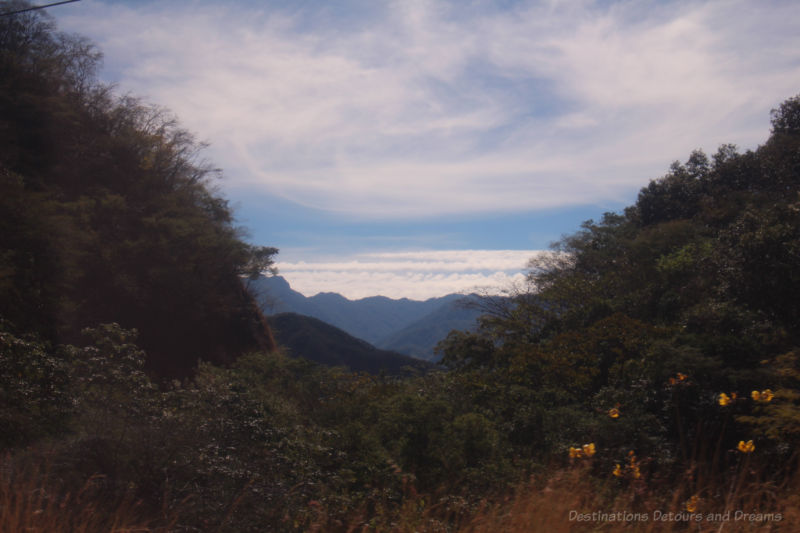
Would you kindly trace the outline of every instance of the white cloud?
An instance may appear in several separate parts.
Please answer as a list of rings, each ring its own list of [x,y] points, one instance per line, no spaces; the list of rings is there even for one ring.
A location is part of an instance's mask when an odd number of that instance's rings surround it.
[[[711,152],[725,141],[752,148],[768,134],[768,110],[796,92],[800,71],[800,3],[779,1],[573,2],[521,3],[504,11],[440,1],[388,2],[365,19],[346,25],[314,19],[312,12],[259,9],[242,2],[114,4],[86,0],[63,14],[62,27],[91,35],[104,50],[109,71],[124,88],[172,109],[191,130],[212,143],[211,157],[228,172],[227,187],[254,188],[308,206],[355,216],[387,218],[484,211],[519,210],[619,200],[665,171],[669,162],[700,146]]]
[[[351,299],[380,295],[396,298],[404,297],[421,300],[453,293],[468,293],[478,290],[501,291],[525,280],[524,272],[529,261],[538,255],[552,253],[543,251],[497,250],[460,250],[456,251],[422,251],[361,254],[341,260],[306,262],[302,261],[277,263],[279,270],[295,290],[309,296],[322,292],[337,292]]]

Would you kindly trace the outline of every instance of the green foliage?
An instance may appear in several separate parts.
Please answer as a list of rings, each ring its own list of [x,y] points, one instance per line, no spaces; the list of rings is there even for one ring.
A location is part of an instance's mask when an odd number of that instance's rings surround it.
[[[465,379],[477,402],[483,402],[516,451],[523,451],[521,435],[549,453],[590,440],[619,454],[627,446],[653,457],[667,470],[682,461],[711,461],[722,447],[736,448],[736,443],[754,430],[776,442],[771,451],[785,460],[796,441],[796,383],[789,378],[798,344],[797,274],[800,270],[798,200],[794,193],[800,181],[796,155],[800,142],[795,134],[797,96],[773,112],[773,136],[757,151],[739,155],[732,145],[723,145],[711,161],[701,152],[695,150],[684,164],[674,163],[668,174],[642,190],[635,205],[618,214],[606,214],[600,222],[589,221],[555,246],[557,254],[531,266],[529,294],[518,294],[483,320],[479,333],[452,333],[441,346],[445,362]],[[763,390],[777,388],[773,403],[746,403],[751,390]],[[716,402],[721,392],[738,393],[737,399],[726,411]],[[578,432],[571,433],[548,422],[556,412]],[[503,410],[510,400],[523,407]],[[537,430],[547,433],[547,439],[536,439]],[[606,415],[615,408],[616,418]]]
[[[63,431],[66,418],[72,414],[73,406],[68,389],[68,365],[50,347],[35,336],[19,337],[12,333],[7,323],[0,319],[0,449],[27,444],[36,439]]]
[[[273,247],[256,246],[248,248],[248,256],[242,268],[241,274],[246,275],[251,280],[255,280],[266,272],[277,275],[278,271],[274,264],[274,256],[278,253],[278,249]]]
[[[778,109],[773,109],[771,113],[772,134],[796,134],[800,133],[800,95],[788,99],[781,104]]]
[[[148,370],[167,376],[186,376],[199,359],[228,362],[247,349],[269,349],[274,345],[251,298],[242,288],[240,276],[274,268],[275,248],[252,246],[242,241],[227,202],[213,191],[213,180],[220,172],[201,158],[202,147],[168,112],[129,96],[119,97],[94,78],[101,54],[83,38],[59,34],[50,20],[39,11],[0,19],[0,221],[0,313],[27,330],[34,330],[52,342],[78,342],[82,328],[110,321],[139,331],[139,341],[149,354]]]
[[[277,342],[293,356],[306,358],[330,366],[340,366],[356,372],[368,372],[374,374],[405,375],[424,372],[434,366],[412,357],[391,351],[378,349],[370,344],[316,318],[292,313],[280,313],[269,317],[268,322],[273,331]]]
[[[457,331],[452,331],[447,336],[436,348],[437,353],[441,354],[441,364],[451,369],[470,370],[493,367],[495,363],[495,348],[490,339],[472,333]]]
[[[726,144],[710,159],[698,150],[641,191],[636,203],[620,214],[608,213],[558,242],[553,254],[531,265],[528,291],[489,301],[478,332],[453,332],[438,346],[448,371],[404,378],[355,374],[249,348],[273,346],[240,278],[271,270],[276,249],[244,244],[227,204],[210,186],[218,172],[199,157],[201,147],[167,112],[129,97],[119,98],[93,78],[100,54],[83,39],[56,34],[52,23],[35,13],[0,20],[0,315],[11,322],[0,322],[0,443],[11,466],[41,459],[43,445],[64,492],[76,494],[92,478],[109,509],[118,501],[139,501],[141,512],[185,531],[283,531],[321,527],[345,529],[349,521],[375,515],[389,525],[400,512],[422,517],[426,504],[447,509],[454,524],[470,505],[544,467],[587,459],[566,454],[591,443],[598,452],[584,470],[605,477],[634,450],[646,473],[664,479],[700,469],[718,475],[741,441],[755,440],[768,474],[779,483],[800,439],[800,307],[800,229],[798,96],[773,111],[773,136],[757,151],[741,154]]]
[[[113,409],[124,403],[130,397],[146,397],[153,389],[153,385],[143,371],[146,354],[135,345],[137,331],[125,331],[117,324],[107,324],[94,328],[88,328],[83,331],[84,338],[90,341],[90,345],[80,349],[68,346],[66,351],[71,361],[73,383],[78,387],[81,400],[93,406]],[[115,412],[113,416],[121,414]]]
[[[758,435],[763,436],[770,440],[785,453],[792,451],[800,444],[800,355],[796,350],[776,357],[772,365],[775,369],[777,374],[775,381],[775,398],[769,402],[756,404],[750,413],[742,414],[736,418],[741,422],[751,426]]]

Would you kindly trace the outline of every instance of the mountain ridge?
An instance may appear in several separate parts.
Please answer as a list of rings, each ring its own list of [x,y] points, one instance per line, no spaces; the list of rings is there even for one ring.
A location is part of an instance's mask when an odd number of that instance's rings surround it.
[[[474,328],[477,318],[482,314],[476,304],[479,297],[475,295],[469,295],[452,302],[448,302],[438,307],[418,320],[393,333],[376,343],[377,347],[384,349],[398,352],[429,361],[435,361],[439,358],[434,352],[434,347],[453,330],[470,330]]]
[[[353,336],[338,328],[315,318],[294,313],[280,313],[267,318],[279,345],[287,349],[291,356],[300,357],[329,366],[344,367],[354,372],[367,372],[373,374],[384,372],[391,375],[401,375],[427,371],[434,366],[422,360],[392,351],[378,348],[363,340]]]
[[[422,359],[434,360],[433,348],[451,329],[467,329],[480,314],[476,309],[462,313],[456,318],[442,309],[459,306],[458,302],[475,295],[451,294],[422,301],[405,298],[395,299],[384,296],[373,296],[351,300],[336,292],[324,292],[308,297],[294,290],[286,279],[280,276],[262,277],[250,282],[249,287],[265,314],[272,315],[289,312],[312,317],[336,327],[379,348],[396,351]],[[426,322],[430,327],[435,322],[437,328],[425,327]]]

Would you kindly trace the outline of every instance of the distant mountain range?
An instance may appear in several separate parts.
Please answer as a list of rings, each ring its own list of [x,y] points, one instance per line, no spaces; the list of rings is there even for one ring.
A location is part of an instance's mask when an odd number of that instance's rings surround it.
[[[476,296],[462,297],[457,299],[444,302],[429,313],[405,327],[381,339],[376,345],[382,348],[430,361],[437,361],[440,357],[434,353],[435,346],[453,330],[473,330],[476,325],[476,321],[481,312],[468,304],[475,301]]]
[[[420,301],[405,299],[395,299],[379,296],[350,300],[337,293],[321,293],[311,297],[307,297],[291,288],[288,282],[280,276],[262,277],[248,283],[249,287],[266,315],[292,313],[313,317],[338,328],[381,349],[393,351],[430,361],[435,361],[434,347],[453,329],[465,330],[473,328],[481,312],[473,306],[466,305],[478,297],[456,294]]]
[[[268,321],[278,344],[289,352],[291,356],[302,357],[329,366],[343,366],[354,372],[365,372],[376,374],[383,372],[392,375],[423,373],[435,366],[431,363],[409,356],[386,350],[378,349],[365,341],[354,337],[342,330],[315,318],[293,313],[282,313],[268,317]]]

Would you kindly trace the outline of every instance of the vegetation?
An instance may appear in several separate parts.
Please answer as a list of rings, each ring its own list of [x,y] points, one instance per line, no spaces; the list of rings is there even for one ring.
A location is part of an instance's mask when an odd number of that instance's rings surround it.
[[[268,317],[275,339],[286,352],[295,357],[300,357],[329,366],[340,366],[355,372],[365,372],[378,375],[382,372],[391,375],[418,374],[434,368],[433,364],[397,352],[379,349],[363,340],[354,337],[342,330],[315,318],[294,313],[281,313]]]
[[[481,312],[469,305],[475,298],[452,294],[421,301],[374,296],[354,300],[350,300],[337,293],[321,293],[307,297],[293,290],[285,279],[278,275],[270,275],[247,281],[247,287],[261,300],[262,310],[269,315],[287,313],[295,313],[315,318],[338,328],[381,349],[412,355],[419,359],[433,361],[436,344],[452,329],[467,329],[473,326]]]
[[[241,240],[226,202],[210,189],[217,171],[199,157],[200,145],[165,111],[128,96],[116,97],[110,87],[97,83],[94,76],[101,54],[83,38],[56,33],[52,23],[37,11],[0,19],[0,212],[0,313],[22,331],[35,332],[48,341],[74,342],[84,327],[112,321],[139,330],[141,344],[149,354],[148,365],[160,375],[187,376],[198,359],[228,363],[244,350],[272,348],[256,306],[242,288],[240,276],[269,268],[275,249],[249,246]]]
[[[0,19],[0,448],[0,530],[95,531],[612,531],[624,526],[635,531],[720,530],[792,531],[800,517],[798,455],[800,429],[800,201],[800,96],[788,99],[773,112],[771,135],[763,146],[743,154],[726,145],[710,158],[697,151],[642,190],[635,204],[618,214],[610,213],[560,241],[546,263],[531,264],[528,290],[502,300],[489,300],[478,332],[452,332],[439,348],[447,369],[407,378],[355,374],[288,357],[271,348],[264,324],[241,284],[240,277],[268,268],[275,249],[251,247],[241,240],[226,203],[211,191],[213,169],[199,159],[197,144],[166,113],[98,84],[92,76],[100,54],[85,40],[59,34],[39,12]],[[609,514],[644,514],[649,519],[610,523]]]

